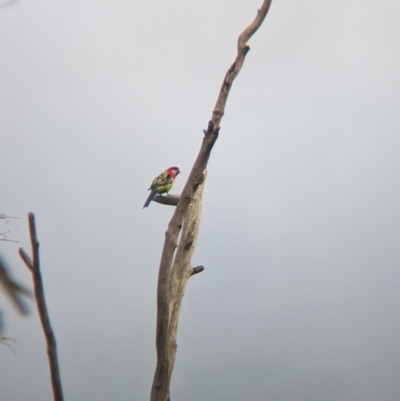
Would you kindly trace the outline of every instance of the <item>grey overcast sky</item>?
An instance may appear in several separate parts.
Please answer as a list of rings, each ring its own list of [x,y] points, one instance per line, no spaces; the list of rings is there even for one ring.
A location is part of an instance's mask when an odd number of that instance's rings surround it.
[[[400,3],[393,0],[303,0],[274,0],[263,26],[250,41],[251,50],[230,95],[219,138],[211,158],[204,197],[203,218],[193,265],[203,264],[207,270],[189,280],[179,326],[177,359],[172,382],[173,401],[348,401],[398,401],[400,397],[400,211],[400,114]],[[0,212],[22,219],[0,224],[0,230],[20,243],[0,242],[0,249],[19,281],[30,286],[30,274],[16,255],[19,245],[29,250],[26,215],[30,210],[36,214],[47,300],[58,343],[65,396],[68,401],[148,400],[155,364],[155,308],[158,265],[165,230],[173,209],[155,204],[142,211],[150,181],[169,165],[178,165],[182,172],[172,193],[180,192],[198,149],[224,75],[235,57],[237,36],[253,18],[262,0],[147,1],[63,0],[19,0],[0,9]],[[0,345],[0,401],[48,401],[52,400],[44,342],[34,307],[30,318],[20,318],[0,294],[5,326],[2,335],[16,339],[15,355]]]

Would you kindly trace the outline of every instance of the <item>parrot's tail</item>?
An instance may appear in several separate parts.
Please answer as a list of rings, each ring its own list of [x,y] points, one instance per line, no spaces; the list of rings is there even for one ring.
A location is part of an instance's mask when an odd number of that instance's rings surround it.
[[[157,191],[152,191],[149,195],[143,207],[143,208],[148,207],[150,203],[153,199],[157,193]]]

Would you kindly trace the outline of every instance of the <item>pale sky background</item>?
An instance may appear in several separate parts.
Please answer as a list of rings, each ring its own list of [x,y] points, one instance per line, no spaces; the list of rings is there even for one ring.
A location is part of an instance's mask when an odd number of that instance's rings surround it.
[[[178,332],[178,352],[172,383],[172,401],[398,401],[400,397],[400,192],[399,187],[400,169],[400,2],[392,0],[319,1],[275,0],[263,25],[250,42],[251,50],[230,94],[219,137],[211,157],[204,199],[202,223],[193,265],[205,265],[205,271],[189,280]],[[65,397],[68,401],[136,401],[148,399],[155,366],[155,310],[158,263],[171,208],[157,203],[142,211],[150,181],[169,165],[178,165],[182,172],[172,193],[180,193],[196,155],[224,75],[235,57],[237,36],[253,18],[262,0],[147,1],[61,0],[21,0],[0,9],[0,213],[22,217],[0,227],[20,244],[0,242],[0,249],[19,281],[31,286],[29,273],[16,254],[20,245],[30,252],[26,216],[32,210],[36,216],[48,307],[57,339]],[[16,339],[15,355],[0,345],[0,401],[48,401],[52,399],[44,341],[33,304],[30,318],[20,318],[0,294],[5,326],[2,334]]]

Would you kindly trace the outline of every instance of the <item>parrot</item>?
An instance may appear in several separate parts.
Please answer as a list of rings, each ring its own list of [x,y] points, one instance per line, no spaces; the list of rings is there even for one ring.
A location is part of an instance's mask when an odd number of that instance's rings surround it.
[[[148,207],[150,203],[156,195],[167,193],[167,195],[169,191],[172,187],[176,177],[180,172],[179,167],[173,166],[167,169],[156,177],[153,181],[149,189],[151,191],[143,207],[143,208]]]

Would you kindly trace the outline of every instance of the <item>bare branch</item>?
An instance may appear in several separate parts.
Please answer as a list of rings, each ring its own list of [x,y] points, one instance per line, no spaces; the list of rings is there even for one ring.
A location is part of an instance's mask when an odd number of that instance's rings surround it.
[[[8,216],[2,213],[1,215],[0,213],[0,219],[6,219],[4,220],[11,219],[20,219],[20,217],[18,217]]]
[[[7,234],[11,231],[7,231],[3,233],[0,233],[0,236],[3,238],[0,238],[0,241],[11,242],[18,243],[18,241],[10,239],[7,238]]]
[[[153,201],[161,204],[175,206],[178,204],[180,197],[179,195],[158,195],[153,198]]]
[[[34,270],[32,261],[29,256],[24,250],[23,248],[19,248],[19,254],[21,258],[24,262],[28,269],[29,269],[33,274]]]
[[[204,271],[204,267],[202,266],[196,266],[198,267],[194,267],[192,270],[191,276],[192,275],[194,275],[199,273],[203,271]]]
[[[247,48],[249,49],[247,45],[247,42],[251,37],[258,29],[261,25],[265,18],[269,10],[272,0],[268,0],[263,3],[262,7],[258,10],[257,15],[253,22],[242,32],[238,39],[238,52],[243,51]]]
[[[0,283],[4,290],[4,292],[9,298],[17,310],[21,315],[29,315],[29,309],[24,300],[23,297],[24,296],[32,298],[32,293],[21,285],[11,278],[10,272],[2,258],[0,258]]]
[[[39,244],[36,230],[34,213],[28,213],[29,228],[32,252],[32,261],[21,247],[19,251],[20,256],[32,273],[35,294],[38,311],[47,346],[47,352],[50,369],[51,380],[53,392],[54,401],[63,401],[63,395],[58,360],[57,349],[55,337],[53,330],[51,326],[46,304],[43,284],[40,267],[39,248]]]

